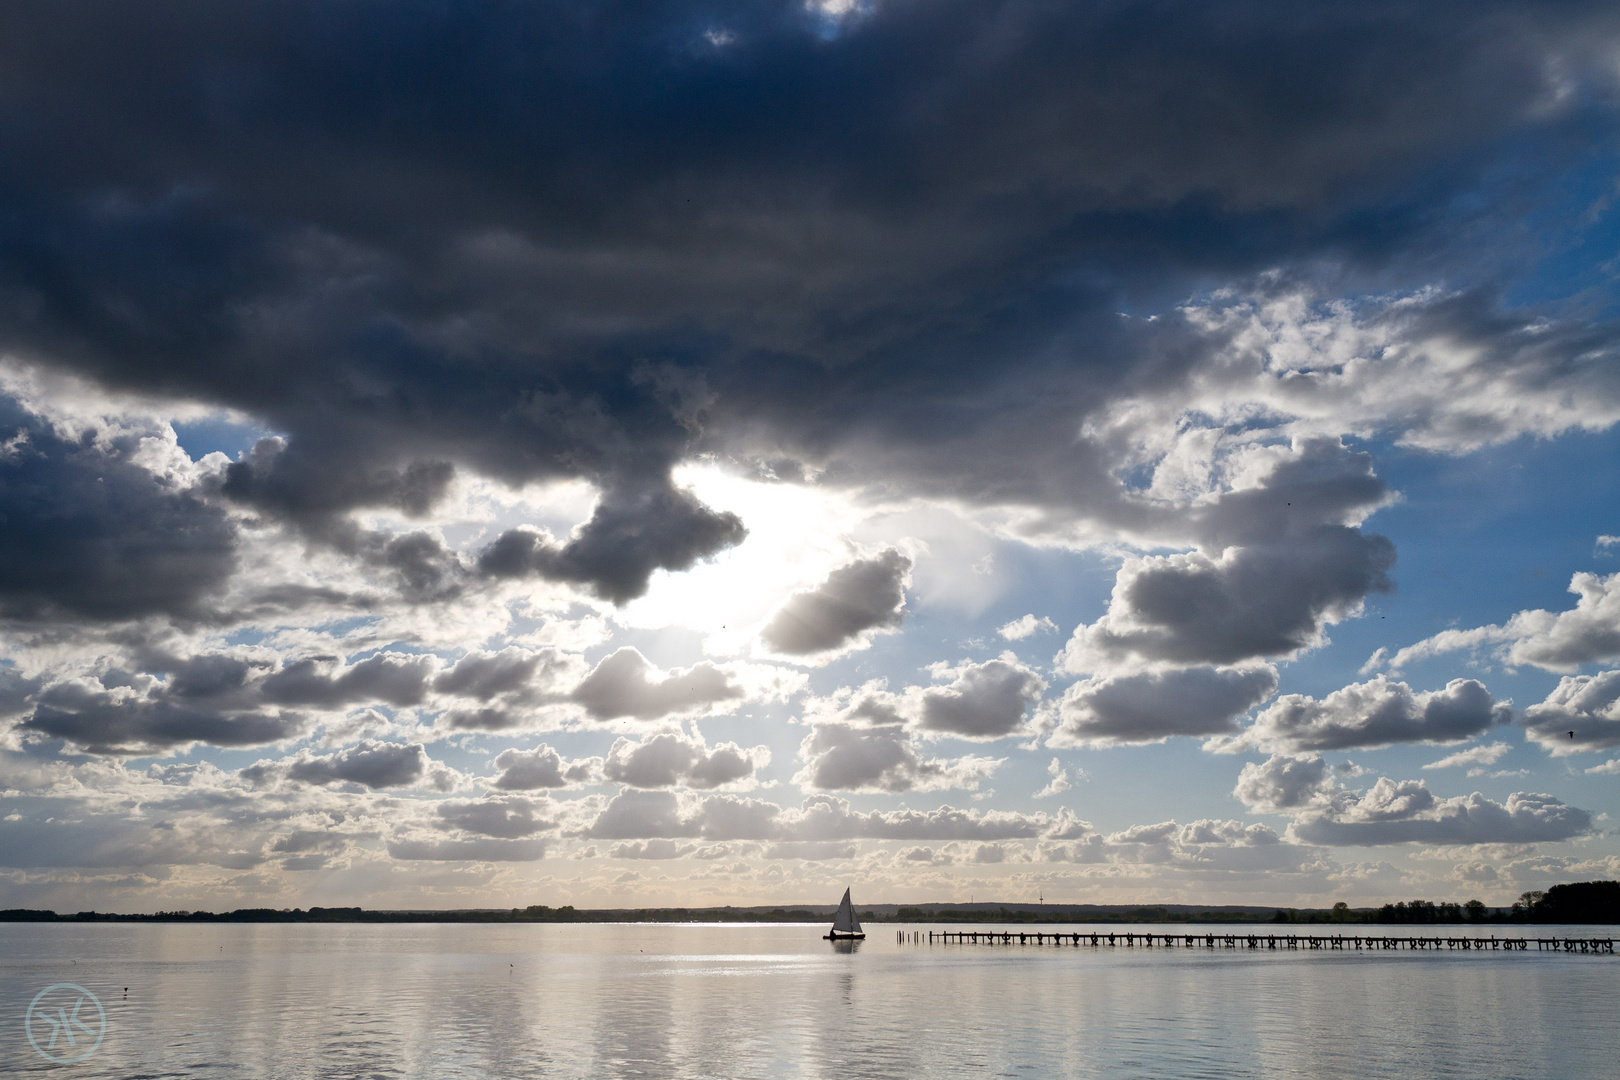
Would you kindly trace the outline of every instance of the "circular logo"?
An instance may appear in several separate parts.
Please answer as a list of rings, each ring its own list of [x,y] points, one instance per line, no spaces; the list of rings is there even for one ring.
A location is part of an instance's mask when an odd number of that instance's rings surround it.
[[[30,1044],[43,1058],[54,1063],[69,1063],[85,1060],[99,1048],[106,1031],[106,1014],[93,992],[77,984],[59,983],[47,987],[38,993],[30,1005],[25,1020],[25,1030]]]

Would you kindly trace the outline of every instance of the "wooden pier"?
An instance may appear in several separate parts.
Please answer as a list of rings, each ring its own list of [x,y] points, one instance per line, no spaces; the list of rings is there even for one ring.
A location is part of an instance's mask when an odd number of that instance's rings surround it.
[[[1462,936],[1275,934],[1108,932],[974,930],[970,931],[897,931],[897,944],[965,945],[969,944],[1131,948],[1176,948],[1351,951],[1398,950],[1530,951],[1532,943],[1537,951],[1614,955],[1615,950],[1613,938],[1530,938]]]

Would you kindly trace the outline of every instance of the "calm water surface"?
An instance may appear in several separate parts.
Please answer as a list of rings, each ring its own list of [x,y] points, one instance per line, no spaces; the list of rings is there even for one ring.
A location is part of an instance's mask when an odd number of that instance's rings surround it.
[[[225,1080],[336,1078],[770,1078],[1057,1077],[1142,1078],[1344,1077],[1575,1078],[1620,1076],[1620,958],[1528,953],[1321,953],[900,945],[893,925],[877,925],[855,950],[823,942],[820,925],[270,925],[220,926],[0,924],[0,1076]],[[95,1055],[71,1065],[48,1064],[28,1046],[23,1021],[34,994],[59,981],[92,989],[106,1007],[106,1036]]]

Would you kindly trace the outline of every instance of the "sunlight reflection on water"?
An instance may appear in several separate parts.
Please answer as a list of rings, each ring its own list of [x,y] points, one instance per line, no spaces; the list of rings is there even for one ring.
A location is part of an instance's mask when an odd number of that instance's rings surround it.
[[[0,1015],[14,1018],[0,1044],[0,1075],[37,1075],[66,1068],[85,1078],[519,1078],[894,1078],[959,1076],[1133,1078],[1597,1077],[1613,1075],[1620,958],[1525,953],[1325,953],[900,945],[887,925],[854,950],[820,941],[820,926],[574,925],[491,926],[0,924]],[[108,1035],[96,1056],[73,1066],[54,1066],[33,1054],[22,1032],[22,1015],[38,989],[61,980],[87,985],[107,1007]]]

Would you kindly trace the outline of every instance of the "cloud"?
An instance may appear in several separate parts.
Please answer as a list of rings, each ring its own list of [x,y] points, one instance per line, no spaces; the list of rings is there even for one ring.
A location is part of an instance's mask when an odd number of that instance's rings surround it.
[[[1511,750],[1510,744],[1497,742],[1473,747],[1444,757],[1421,767],[1426,770],[1465,766],[1486,766],[1494,764]],[[1477,775],[1482,769],[1470,769],[1469,775]]]
[[[13,667],[0,665],[0,718],[7,718],[19,715],[29,710],[32,696],[42,687],[44,680],[37,678],[25,678]]]
[[[947,548],[902,540],[917,514],[956,516],[996,558],[980,600],[1037,564],[1058,601],[1079,559],[1120,558],[1113,597],[1070,641],[1064,664],[1097,691],[1079,723],[1107,727],[1152,687],[1300,656],[1391,584],[1394,549],[1368,522],[1396,497],[1357,446],[1446,452],[1613,426],[1620,414],[1616,322],[1522,287],[1523,269],[1590,231],[1591,148],[1613,142],[1616,24],[1610,4],[1534,5],[1482,20],[1474,5],[1366,3],[1309,12],[1248,0],[1212,7],[969,2],[740,5],[695,17],[689,4],[634,4],[604,23],[550,4],[247,5],[242,18],[190,0],[153,6],[13,5],[0,14],[0,158],[0,633],[20,678],[0,680],[0,705],[19,718],[0,769],[144,814],[170,794],[223,808],[182,842],[96,820],[130,855],[84,841],[85,857],[252,863],[324,806],[359,816],[404,859],[540,858],[547,837],[479,835],[350,780],[247,786],[232,774],[206,795],[171,771],[135,781],[98,755],[275,745],[322,731],[317,771],[359,768],[357,739],[410,747],[429,722],[468,755],[506,748],[478,732],[670,719],[787,695],[788,677],[720,657],[671,672],[619,653],[587,673],[581,653],[664,631],[605,614],[703,563],[741,592],[763,541],[769,501],[730,496],[770,484],[841,510],[801,529],[813,563],[840,537],[878,546],[795,598],[759,589],[741,626],[808,667],[901,625],[909,572],[949,579]],[[920,686],[855,690],[803,719],[832,742],[804,760],[872,790],[976,782],[991,760],[929,756],[930,739],[1032,735],[1030,679],[976,660]],[[906,821],[844,813],[844,837],[800,833],[831,811],[660,789],[624,794],[673,797],[673,827],[835,852]],[[1573,675],[1606,654],[1608,579],[1588,577],[1574,610],[1482,628],[1478,647]],[[1176,826],[1096,843],[1118,857],[1225,873],[1297,845],[1201,843]],[[400,867],[400,904],[518,889],[498,872]],[[268,872],[250,887],[191,873],[144,894],[187,908],[256,889],[274,907],[300,902]],[[532,750],[487,773],[536,792],[582,765]],[[948,641],[969,617],[929,596],[915,630]],[[1278,735],[1283,751],[1366,724],[1323,720]],[[593,795],[556,814],[569,834],[607,805]],[[1230,735],[1230,715],[1152,712]],[[1034,827],[1022,816],[967,819],[979,833]],[[943,818],[904,844],[946,853]],[[584,729],[578,753],[607,756],[614,734]],[[1564,729],[1602,738],[1600,707]]]
[[[560,788],[594,782],[598,779],[602,764],[601,758],[588,758],[573,762],[565,761],[555,749],[544,743],[530,750],[507,749],[494,758],[493,765],[502,772],[493,782],[494,788],[505,791],[525,791],[546,788]]]
[[[1070,819],[1059,836],[1041,841],[1037,855],[1042,862],[1071,863],[1134,868],[1138,874],[1145,867],[1165,867],[1202,875],[1299,873],[1318,862],[1314,849],[1285,840],[1267,826],[1231,820],[1203,819],[1184,824],[1172,820],[1132,827],[1107,835],[1096,832],[1089,823]]]
[[[1049,617],[1038,618],[1032,614],[1026,614],[1020,618],[1007,623],[998,628],[997,633],[1007,640],[1024,640],[1039,632],[1056,632],[1057,626]]]
[[[1278,813],[1296,810],[1319,803],[1336,788],[1326,763],[1320,754],[1294,756],[1274,754],[1262,764],[1249,763],[1244,765],[1233,793],[1249,810],[1260,813]]]
[[[836,570],[814,589],[792,595],[772,615],[761,632],[761,640],[775,652],[792,656],[810,656],[835,653],[864,645],[872,632],[898,628],[903,617],[904,593],[910,582],[911,559],[892,547],[871,558],[858,559]]]
[[[1261,713],[1239,738],[1211,745],[1219,752],[1233,752],[1248,746],[1278,753],[1382,747],[1399,743],[1445,743],[1466,740],[1512,720],[1511,704],[1495,700],[1484,686],[1475,680],[1454,679],[1441,691],[1414,692],[1407,684],[1380,676],[1369,681],[1340,688],[1321,699],[1299,694],[1284,695]]]
[[[505,795],[473,800],[444,800],[435,805],[435,813],[444,827],[482,836],[508,840],[527,838],[555,827],[555,822],[536,815],[547,810],[547,803],[516,796]]]
[[[1326,811],[1309,813],[1296,820],[1289,832],[1303,842],[1339,846],[1368,846],[1415,842],[1438,844],[1506,844],[1563,841],[1586,834],[1592,826],[1591,814],[1548,795],[1519,792],[1509,796],[1504,805],[1477,793],[1446,799],[1436,798],[1421,781],[1392,781],[1383,777],[1366,793],[1345,793]]]
[[[647,720],[656,720],[675,714],[702,712],[717,704],[741,699],[747,696],[746,690],[721,669],[706,660],[690,668],[661,673],[634,647],[623,647],[603,659],[570,694],[571,699],[581,705],[593,720],[602,721],[625,717]]]
[[[685,857],[694,853],[697,846],[690,844],[681,844],[671,840],[654,839],[642,842],[616,844],[608,853],[608,857],[619,859],[635,859],[666,860]]]
[[[1505,623],[1466,630],[1447,630],[1398,651],[1387,661],[1389,669],[1396,672],[1418,660],[1450,652],[1489,647],[1497,658],[1508,664],[1527,664],[1558,672],[1572,672],[1581,664],[1620,659],[1620,573],[1603,577],[1585,572],[1573,574],[1569,590],[1578,597],[1576,608],[1555,613],[1540,608],[1518,612]],[[1369,665],[1384,661],[1381,654],[1375,654]]]
[[[1069,687],[1061,701],[1056,726],[1047,739],[1048,745],[1066,747],[1160,742],[1174,736],[1203,736],[1237,731],[1236,718],[1274,693],[1278,674],[1269,664],[1240,668],[1197,667],[1082,680]]]
[[[1543,702],[1530,706],[1524,710],[1528,738],[1556,756],[1564,756],[1585,750],[1608,749],[1620,745],[1620,671],[1606,671],[1594,675],[1564,677]]]
[[[498,652],[469,652],[448,669],[437,675],[433,681],[433,689],[439,693],[469,698],[485,703],[501,697],[529,700],[533,695],[535,675],[553,661],[554,651],[534,652],[515,647],[509,647]]]
[[[925,732],[974,739],[996,739],[1017,733],[1023,728],[1026,715],[1047,687],[1046,683],[1030,669],[1012,660],[998,659],[979,664],[964,664],[956,668],[940,667],[935,676],[956,676],[950,684],[924,689],[920,695],[920,708],[915,721],[916,727]]]
[[[799,808],[785,809],[770,802],[733,795],[691,796],[673,792],[626,789],[609,802],[580,835],[594,839],[626,840],[699,838],[711,841],[766,841],[795,846],[783,850],[799,851],[798,845],[835,845],[858,840],[896,840],[912,842],[998,841],[1039,837],[1051,821],[1045,814],[1027,815],[1005,811],[974,811],[945,806],[927,812],[909,809],[854,811],[847,800],[828,795],[808,795]],[[795,858],[834,856],[794,854]]]
[[[925,737],[989,741],[1032,732],[1027,718],[1047,686],[1043,678],[1008,652],[996,659],[979,663],[967,661],[954,665],[943,661],[928,666],[935,682],[932,686],[909,686],[897,693],[887,690],[884,680],[873,680],[857,688],[844,686],[827,695],[806,699],[803,711],[808,723],[861,727],[896,726]]]
[[[345,667],[339,666],[336,658],[308,658],[289,663],[263,680],[259,690],[266,701],[283,705],[304,705],[330,709],[362,702],[382,702],[399,707],[419,705],[426,699],[429,682],[441,664],[436,656],[379,653]]]
[[[913,735],[902,725],[859,726],[840,722],[813,723],[811,732],[802,742],[798,753],[805,766],[792,780],[805,790],[881,791],[885,792],[924,791],[951,788],[976,789],[1004,760],[969,755],[953,759],[921,757]]]
[[[1033,798],[1043,798],[1053,796],[1068,790],[1072,787],[1067,770],[1063,768],[1059,758],[1052,758],[1047,770],[1051,778],[1047,785],[1034,794]]]
[[[459,773],[429,758],[422,743],[404,744],[362,740],[356,744],[328,755],[316,755],[304,749],[292,757],[278,761],[260,761],[241,770],[239,776],[256,785],[283,778],[298,783],[321,785],[336,783],[358,784],[376,790],[395,788],[422,787],[448,791],[458,786],[462,778]]]
[[[642,788],[684,786],[696,789],[753,786],[756,773],[768,764],[771,756],[768,748],[762,745],[745,750],[732,741],[710,748],[698,733],[689,738],[682,734],[665,732],[636,741],[622,738],[615,741],[602,766],[602,776],[605,780]]]
[[[496,578],[538,577],[580,584],[618,605],[645,594],[654,570],[682,571],[742,541],[748,533],[740,517],[730,512],[717,512],[702,504],[691,492],[663,482],[612,488],[591,517],[566,544],[556,545],[541,531],[523,526],[504,533],[479,556],[479,569]]]
[[[288,741],[305,735],[312,724],[299,713],[228,713],[174,701],[163,694],[161,684],[145,676],[128,685],[107,687],[90,678],[55,684],[37,695],[33,714],[19,725],[25,730],[64,740],[92,754],[133,756],[176,751],[202,742],[221,747],[252,747]]]
[[[1259,474],[1196,510],[1189,523],[1198,534],[1199,549],[1181,554],[1126,558],[1117,575],[1107,612],[1093,624],[1079,626],[1065,649],[1063,664],[1076,673],[1104,671],[1128,661],[1228,665],[1261,658],[1289,658],[1323,643],[1323,626],[1358,614],[1365,596],[1394,588],[1388,574],[1396,559],[1393,545],[1382,537],[1362,533],[1355,523],[1388,500],[1388,489],[1373,473],[1369,455],[1348,451],[1335,439],[1301,438],[1286,452],[1251,449],[1246,455]]]
[[[541,837],[513,840],[478,837],[458,840],[418,839],[401,839],[388,841],[387,850],[390,857],[402,861],[455,861],[488,862],[534,861],[544,858],[549,842]]]
[[[191,619],[204,617],[237,567],[237,534],[225,513],[196,488],[152,472],[136,461],[145,432],[85,431],[71,439],[8,394],[0,393],[0,522],[0,618],[30,622],[74,621],[107,622],[162,615]]]

